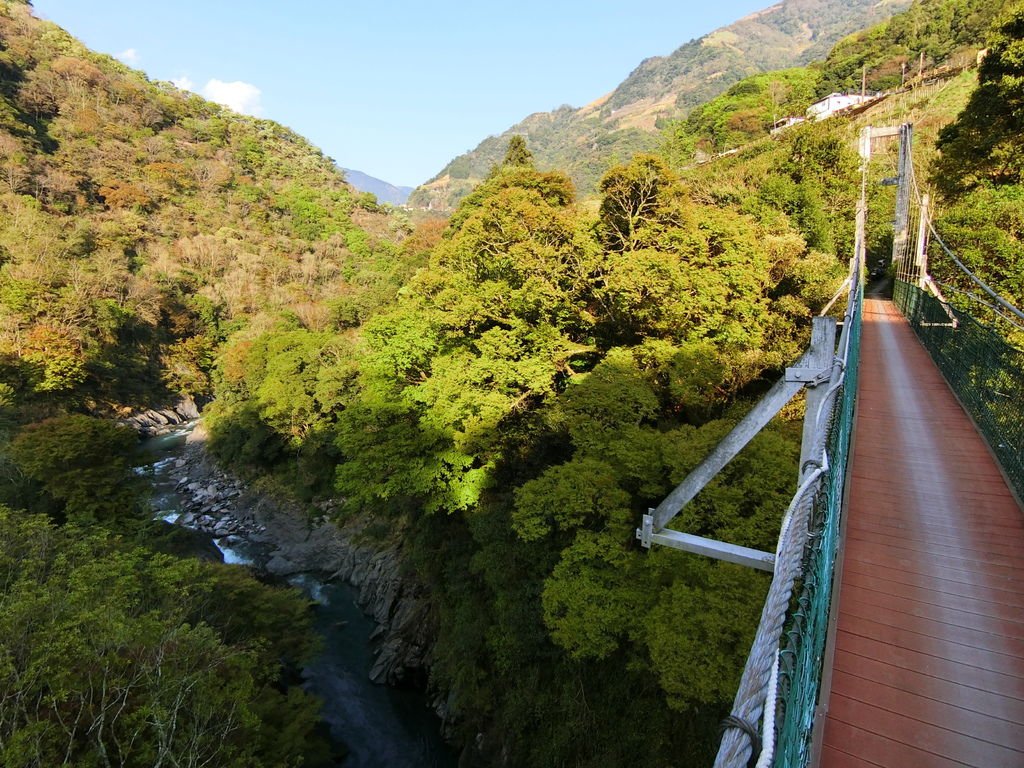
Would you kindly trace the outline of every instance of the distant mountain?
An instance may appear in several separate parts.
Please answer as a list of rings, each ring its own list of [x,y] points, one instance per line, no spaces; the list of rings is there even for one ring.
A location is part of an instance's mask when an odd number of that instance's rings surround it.
[[[410,196],[409,205],[439,209],[452,209],[501,159],[510,134],[522,134],[540,167],[567,170],[583,195],[593,193],[600,177],[610,164],[630,158],[635,152],[655,149],[661,141],[656,130],[666,120],[684,117],[691,109],[721,93],[739,80],[757,73],[799,65],[825,57],[834,43],[847,35],[884,20],[907,7],[911,0],[786,0],[681,46],[671,55],[646,59],[611,93],[583,107],[564,106],[552,112],[534,113],[501,135],[486,138],[477,148],[456,158]]]
[[[356,189],[362,192],[369,192],[375,195],[379,202],[395,205],[404,205],[414,188],[405,186],[397,186],[359,171],[351,169],[342,169],[347,182]]]

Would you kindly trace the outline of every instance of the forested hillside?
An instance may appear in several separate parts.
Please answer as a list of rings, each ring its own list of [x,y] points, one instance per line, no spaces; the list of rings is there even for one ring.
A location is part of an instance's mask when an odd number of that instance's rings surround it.
[[[406,224],[378,213],[373,199],[351,191],[326,157],[295,134],[272,122],[244,118],[91,52],[55,25],[33,18],[29,4],[0,1],[0,701],[0,764],[5,766],[112,765],[324,766],[332,763],[327,743],[317,729],[319,703],[299,688],[296,671],[312,651],[311,615],[298,593],[262,586],[247,573],[166,554],[180,546],[149,518],[145,490],[131,468],[138,459],[135,432],[104,419],[128,407],[160,405],[184,394],[207,400],[215,394],[210,376],[219,345],[228,335],[254,325],[288,324],[320,327],[351,323],[392,297],[404,278],[400,245]]]
[[[963,66],[975,64],[975,55],[995,19],[1005,9],[1014,4],[1012,0],[927,0],[913,4],[906,12],[896,15],[890,20],[856,33],[840,41],[817,68],[821,73],[818,91],[821,96],[834,91],[846,92],[859,90],[863,80],[870,91],[891,89],[916,76],[920,70],[941,65]]]
[[[655,151],[659,145],[658,132],[662,121],[686,116],[690,111],[749,75],[807,63],[823,57],[835,41],[905,8],[910,0],[786,0],[686,44],[667,56],[655,56],[645,60],[612,92],[579,109],[567,106],[529,116],[500,135],[487,138],[473,150],[458,157],[412,194],[410,205],[450,211],[500,160],[510,135],[523,135],[542,169],[558,169],[567,172],[582,195],[592,196],[603,173],[612,165],[642,151]]]
[[[935,226],[946,244],[977,274],[1017,306],[1024,306],[1024,231],[1021,220],[1021,98],[1017,79],[1022,75],[1015,50],[1011,2],[921,0],[891,20],[839,42],[825,60],[803,68],[767,73],[742,80],[722,95],[696,108],[687,119],[665,125],[663,152],[673,165],[714,197],[729,200],[749,192],[749,183],[779,160],[765,133],[777,115],[799,114],[812,99],[834,90],[854,88],[864,74],[869,88],[899,90],[859,117],[841,124],[842,135],[852,146],[861,127],[908,121],[915,123],[917,171],[933,192]],[[951,287],[950,300],[989,321],[993,317],[966,295],[979,290],[944,253],[937,241],[931,243],[933,274]],[[817,203],[803,191],[790,190],[787,210],[802,209],[801,220],[810,221]],[[874,207],[882,211],[874,237],[881,231],[894,201],[881,187],[868,190],[879,199]],[[738,155],[717,158],[712,166],[694,166],[694,161],[729,150],[742,150]],[[891,242],[883,238],[873,243],[874,257],[887,257]],[[976,72],[981,86],[975,91],[975,61],[986,44],[990,54]],[[1011,19],[1000,33],[991,31],[998,19]],[[906,64],[906,90],[898,89]]]
[[[848,52],[813,67],[754,74],[659,133],[660,153],[642,153],[601,172],[595,159],[597,205],[582,204],[570,175],[533,156],[534,136],[510,138],[447,222],[411,227],[345,186],[327,158],[273,122],[240,117],[90,52],[20,3],[0,3],[1,319],[3,435],[0,529],[0,694],[27,704],[0,720],[0,762],[46,765],[69,744],[84,765],[134,737],[140,746],[126,765],[150,765],[153,743],[185,747],[156,728],[176,681],[195,671],[189,726],[223,766],[315,764],[323,758],[308,700],[280,672],[306,654],[302,601],[232,573],[158,554],[130,470],[131,434],[94,416],[183,392],[212,399],[204,414],[216,456],[262,486],[301,501],[329,501],[337,522],[359,520],[379,541],[397,545],[432,606],[430,683],[449,702],[466,765],[610,767],[708,765],[761,609],[766,575],[670,550],[642,550],[633,535],[640,518],[692,469],[805,346],[811,322],[844,279],[860,185],[855,122],[842,117],[765,136],[771,111],[797,109],[847,66]],[[1022,9],[986,29],[974,0],[922,0],[908,18],[973,19],[944,55],[990,44],[982,69],[964,73],[881,102],[856,120],[919,125],[920,179],[931,179],[943,196],[937,224],[999,287],[1021,288]],[[797,476],[801,407],[797,403],[754,440],[675,522],[689,532],[771,551]],[[105,670],[134,686],[131,669],[153,670],[164,649],[177,653],[167,687],[148,687],[111,731],[60,731],[61,701],[91,723],[107,703],[73,697]],[[880,71],[890,69],[903,17],[842,45]],[[207,715],[240,701],[233,738],[216,742]],[[872,184],[872,216],[889,217],[891,189]],[[54,670],[59,690],[12,672]],[[742,150],[700,165],[694,155],[737,146]],[[870,247],[884,253],[884,233]]]
[[[5,2],[0,8],[0,274],[0,388],[20,406],[44,408],[63,401],[100,407],[150,403],[178,393],[210,396],[209,374],[215,347],[233,330],[287,312],[295,321],[323,328],[341,317],[355,317],[390,297],[402,279],[396,243],[406,228],[402,221],[378,214],[372,197],[351,191],[329,159],[297,135],[272,122],[240,116],[164,83],[153,83],[109,57],[94,54],[54,25],[31,18],[29,6]]]
[[[978,70],[978,85],[956,120],[940,129],[937,145],[939,155],[931,168],[931,179],[942,195],[943,204],[936,224],[946,243],[966,265],[1019,309],[1024,308],[1024,7],[1019,2],[996,19],[996,27],[987,38],[987,52]],[[980,305],[968,296],[978,288],[940,253],[933,261],[933,273],[955,289],[951,300],[977,314]],[[1024,343],[1024,333],[1017,329],[1012,339],[1019,346]]]

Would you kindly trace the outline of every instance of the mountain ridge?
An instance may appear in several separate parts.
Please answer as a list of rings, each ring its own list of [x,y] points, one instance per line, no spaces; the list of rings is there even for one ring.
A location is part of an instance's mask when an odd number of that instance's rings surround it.
[[[396,185],[358,170],[347,168],[341,168],[347,182],[359,192],[368,192],[376,196],[379,202],[399,206],[404,205],[415,187]]]
[[[408,203],[415,207],[449,210],[485,176],[493,165],[500,161],[509,135],[522,134],[540,167],[567,170],[583,196],[594,193],[599,176],[614,162],[627,160],[637,152],[655,150],[661,142],[657,132],[664,121],[685,116],[692,108],[725,91],[732,84],[752,74],[803,64],[824,56],[838,39],[889,17],[908,6],[910,0],[784,0],[684,44],[668,55],[645,58],[617,88],[579,108],[564,105],[552,111],[533,113],[499,135],[485,138],[476,148],[453,159],[441,171],[414,191]]]

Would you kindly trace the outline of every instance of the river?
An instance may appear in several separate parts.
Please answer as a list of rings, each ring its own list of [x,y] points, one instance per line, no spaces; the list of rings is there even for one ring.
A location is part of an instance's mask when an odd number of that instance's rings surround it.
[[[292,577],[287,580],[315,601],[315,629],[323,637],[322,650],[303,670],[304,687],[323,701],[321,716],[330,728],[332,738],[348,752],[342,764],[346,768],[456,768],[456,756],[440,737],[440,721],[427,706],[422,693],[374,684],[368,677],[374,656],[370,637],[376,625],[357,605],[354,592],[347,584],[327,581],[306,574]],[[173,524],[183,501],[168,473],[178,459],[192,425],[184,425],[167,434],[145,440],[146,466],[138,471],[151,478],[156,515]],[[223,540],[197,535],[194,554],[248,567],[266,560],[266,545],[234,538]]]

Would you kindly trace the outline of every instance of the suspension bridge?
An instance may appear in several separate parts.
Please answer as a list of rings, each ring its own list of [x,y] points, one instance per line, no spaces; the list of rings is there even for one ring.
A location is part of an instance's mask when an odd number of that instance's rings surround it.
[[[665,545],[772,572],[772,583],[732,709],[725,721],[715,768],[804,768],[963,766],[1020,768],[1024,762],[1024,516],[1019,500],[1024,494],[1024,352],[1007,343],[1004,334],[949,303],[928,268],[929,251],[945,255],[969,278],[972,290],[962,291],[1005,326],[1024,330],[1024,314],[973,274],[944,242],[929,219],[929,200],[915,182],[911,149],[912,125],[864,129],[861,136],[862,182],[855,247],[844,289],[847,304],[842,321],[815,317],[810,348],[723,441],[642,523],[636,534],[644,546]],[[798,391],[806,390],[806,411],[797,492],[784,516],[776,552],[762,552],[694,536],[667,527],[678,512]],[[891,263],[895,275],[892,300],[864,294],[868,175],[873,148],[895,137],[899,142]]]

